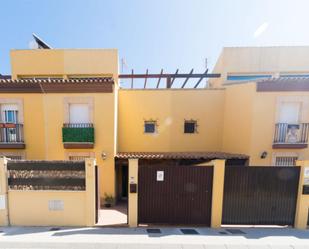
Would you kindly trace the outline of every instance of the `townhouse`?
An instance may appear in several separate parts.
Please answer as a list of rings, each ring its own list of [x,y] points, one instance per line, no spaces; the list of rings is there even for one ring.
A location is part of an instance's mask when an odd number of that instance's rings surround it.
[[[13,159],[42,160],[83,160],[94,156],[99,168],[99,193],[103,202],[105,192],[119,200],[128,198],[128,192],[137,192],[136,179],[129,177],[128,161],[133,158],[136,165],[200,165],[216,159],[225,159],[227,166],[294,166],[297,160],[308,160],[309,102],[309,47],[245,47],[241,48],[224,48],[215,66],[212,74],[200,74],[201,78],[210,77],[206,87],[176,87],[171,84],[179,74],[169,74],[166,79],[160,82],[162,75],[154,76],[158,81],[157,87],[146,87],[146,80],[144,88],[123,88],[119,78],[126,78],[118,72],[118,52],[113,49],[51,49],[11,50],[11,78],[1,76],[0,83],[1,133],[0,154]],[[147,214],[140,213],[141,219],[148,223]],[[195,75],[187,74],[182,76],[186,80]],[[198,221],[200,216],[195,216],[191,221]],[[142,76],[145,80],[149,75]],[[145,196],[150,193],[140,193]]]

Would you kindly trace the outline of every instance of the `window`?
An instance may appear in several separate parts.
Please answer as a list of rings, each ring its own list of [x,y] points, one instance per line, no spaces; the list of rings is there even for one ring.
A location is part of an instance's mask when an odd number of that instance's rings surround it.
[[[185,121],[184,124],[184,133],[197,133],[197,121],[193,120],[187,120],[189,121]]]
[[[21,152],[1,152],[0,155],[0,157],[5,157],[11,160],[24,160],[25,158],[25,153]]]
[[[95,153],[93,152],[70,152],[66,153],[66,156],[65,156],[67,160],[74,161],[83,161],[88,158],[95,158]]]
[[[297,156],[277,156],[275,159],[275,166],[295,166],[296,164],[296,160],[297,162],[298,158]]]
[[[69,158],[70,161],[83,161],[88,158],[90,158],[90,156],[78,155],[70,155]]]
[[[90,122],[89,115],[89,105],[87,104],[82,103],[82,104],[77,103],[71,104],[69,104],[69,123],[72,124],[88,123]]]
[[[1,108],[2,122],[5,123],[18,123],[18,106],[14,104],[3,104],[2,106],[1,104]]]
[[[273,76],[269,75],[228,75],[227,78],[227,80],[232,81],[245,81],[261,79],[266,78],[270,78]]]
[[[281,123],[294,124],[298,124],[299,122],[300,113],[301,109],[301,102],[282,102],[280,106],[279,117],[279,122]]]
[[[155,133],[156,131],[156,121],[145,121],[144,124],[144,133]]]

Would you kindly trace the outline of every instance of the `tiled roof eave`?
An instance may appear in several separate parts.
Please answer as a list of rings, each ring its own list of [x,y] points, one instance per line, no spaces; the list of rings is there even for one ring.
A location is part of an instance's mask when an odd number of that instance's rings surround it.
[[[79,93],[102,92],[113,92],[114,79],[110,77],[104,78],[98,78],[76,79],[20,79],[16,80],[8,79],[0,79],[0,93]]]
[[[119,159],[204,159],[208,160],[215,159],[247,159],[250,157],[249,156],[241,154],[236,154],[221,152],[118,152],[115,157]]]

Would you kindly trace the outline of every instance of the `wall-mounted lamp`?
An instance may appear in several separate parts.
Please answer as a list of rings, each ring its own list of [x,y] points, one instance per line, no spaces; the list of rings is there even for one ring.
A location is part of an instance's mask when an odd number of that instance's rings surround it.
[[[260,156],[261,159],[265,159],[267,157],[268,153],[265,151],[263,151]]]
[[[101,155],[102,160],[106,160],[107,156],[105,152],[102,152]]]

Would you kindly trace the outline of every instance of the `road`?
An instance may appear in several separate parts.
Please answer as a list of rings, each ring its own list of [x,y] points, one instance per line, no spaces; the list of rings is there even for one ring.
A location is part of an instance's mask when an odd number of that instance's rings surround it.
[[[62,249],[66,248],[73,249],[139,249],[221,249],[280,249],[309,249],[309,230],[304,231],[288,228],[242,228],[238,229],[234,228],[230,230],[222,228],[217,230],[208,228],[188,228],[191,230],[180,230],[183,228],[169,228],[165,227],[158,230],[148,230],[145,228],[75,228],[60,228],[60,229],[49,227],[2,227],[0,235],[0,248],[11,248],[28,249],[32,248],[49,249]]]

